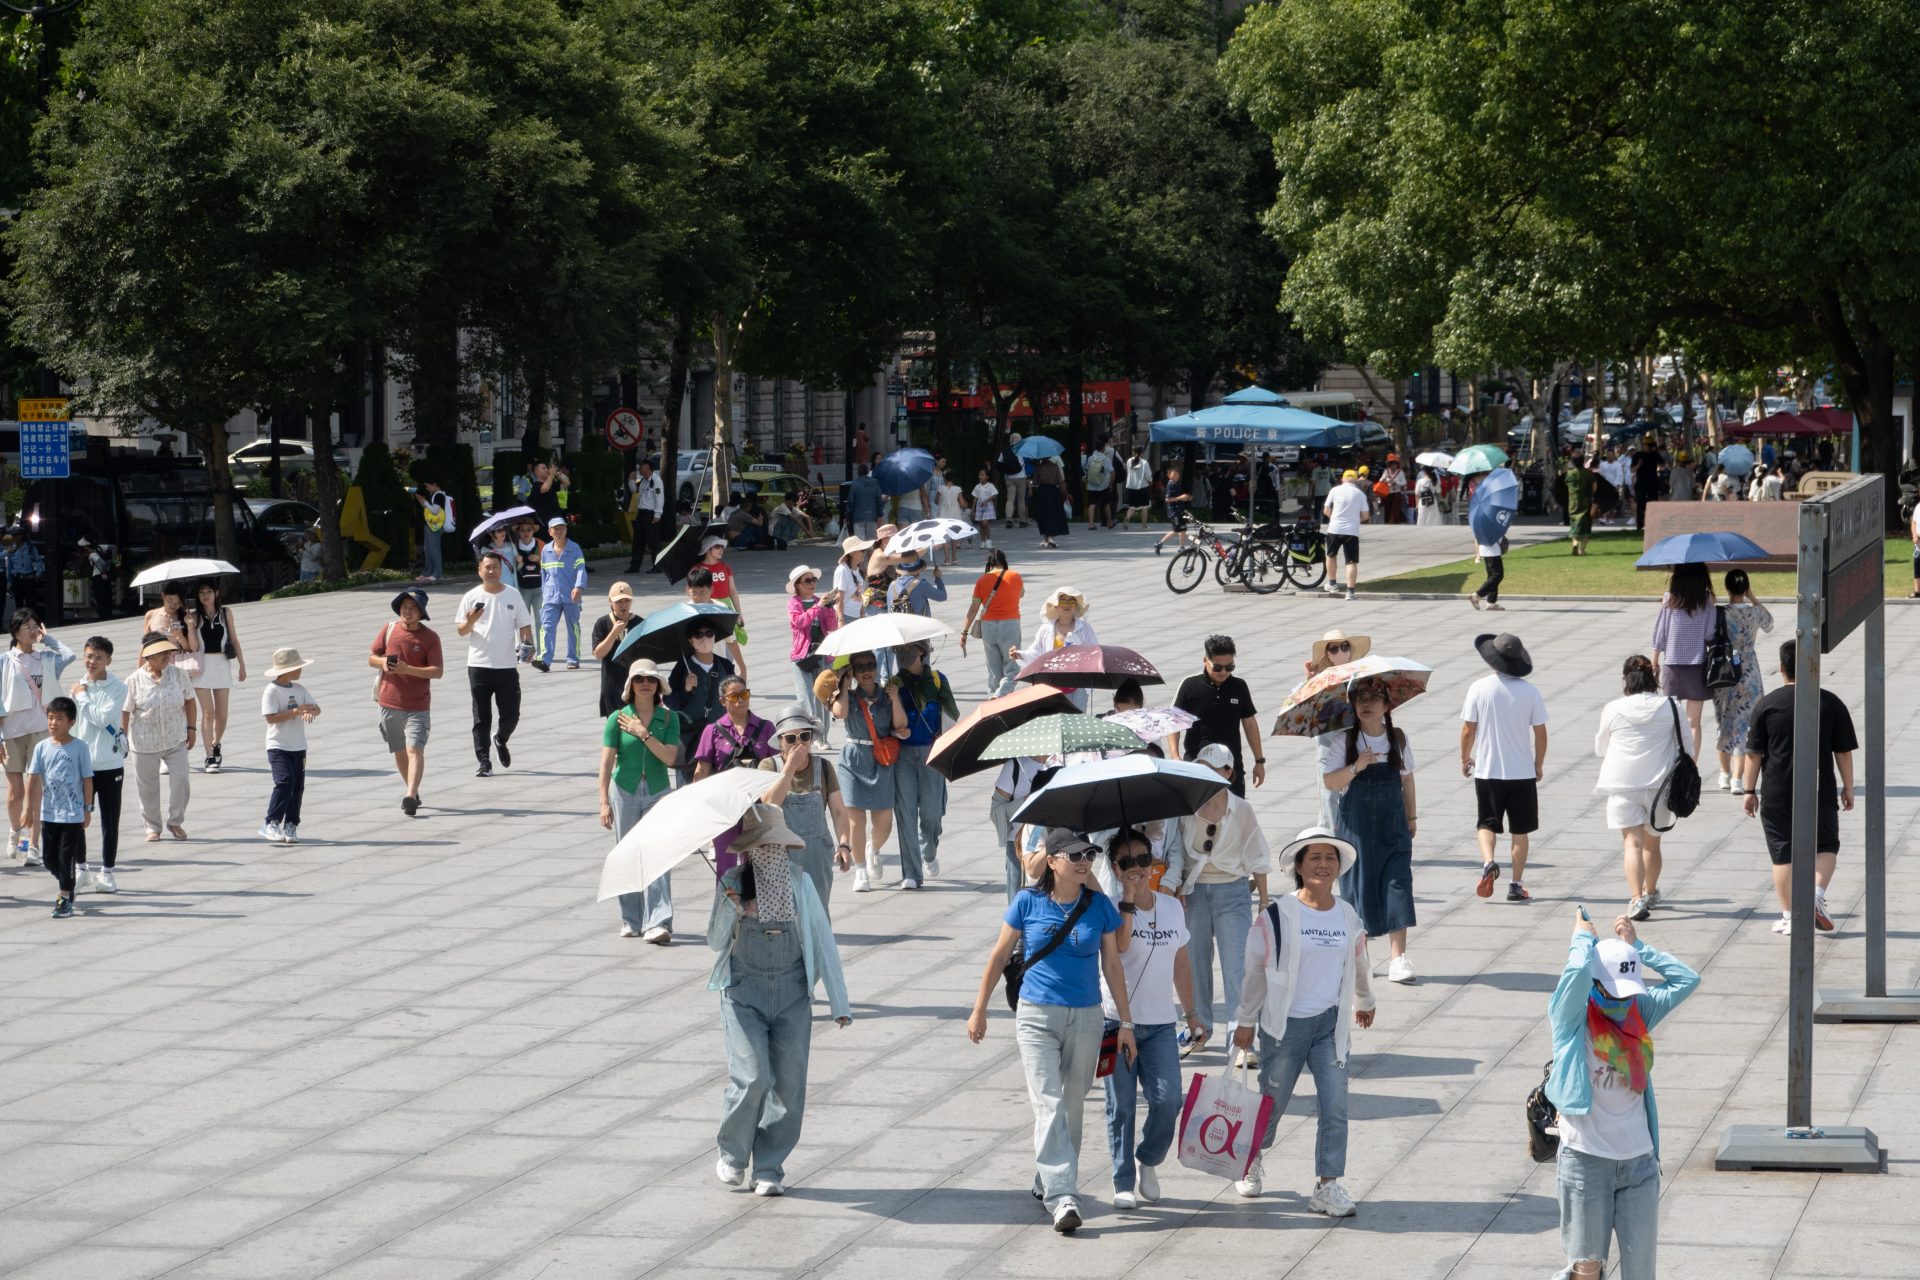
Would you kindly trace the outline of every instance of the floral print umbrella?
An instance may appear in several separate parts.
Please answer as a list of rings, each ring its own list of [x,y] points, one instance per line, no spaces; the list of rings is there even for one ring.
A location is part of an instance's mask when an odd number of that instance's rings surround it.
[[[1426,691],[1433,669],[1403,657],[1369,655],[1353,662],[1336,665],[1315,674],[1295,689],[1279,712],[1271,732],[1281,736],[1311,737],[1351,727],[1356,721],[1349,697],[1352,684],[1358,680],[1378,681],[1385,686],[1390,711]]]
[[[1068,645],[1045,651],[1028,661],[1017,674],[1016,679],[1071,689],[1091,688],[1114,689],[1131,679],[1143,684],[1164,684],[1165,680],[1151,662],[1132,649],[1113,645]]]
[[[1173,707],[1159,707],[1109,713],[1105,718],[1110,722],[1123,725],[1132,730],[1147,744],[1156,744],[1168,737],[1182,732],[1198,720],[1193,714]]]

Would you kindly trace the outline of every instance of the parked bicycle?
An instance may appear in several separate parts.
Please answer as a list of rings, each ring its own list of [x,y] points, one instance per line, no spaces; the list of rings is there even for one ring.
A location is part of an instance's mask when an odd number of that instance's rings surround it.
[[[1196,518],[1188,516],[1185,544],[1170,559],[1166,572],[1167,585],[1175,593],[1184,594],[1194,589],[1207,577],[1209,559],[1226,560],[1233,545],[1225,535]]]
[[[1276,524],[1255,528],[1250,515],[1235,513],[1240,515],[1241,527],[1214,565],[1215,580],[1223,587],[1238,583],[1255,594],[1270,594],[1280,589],[1287,582],[1284,545],[1274,536],[1278,531]]]

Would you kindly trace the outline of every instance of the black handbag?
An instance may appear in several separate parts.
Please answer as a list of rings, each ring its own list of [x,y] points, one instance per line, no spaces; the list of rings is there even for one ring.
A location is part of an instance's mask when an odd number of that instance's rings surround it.
[[[1061,924],[1040,948],[1030,957],[1024,954],[1024,937],[1016,941],[1003,970],[1009,1007],[1017,1011],[1025,969],[1039,963],[1064,942],[1088,907],[1092,899],[1092,891],[1083,888],[1081,896]]]
[[[1714,633],[1706,648],[1704,682],[1709,689],[1731,688],[1738,684],[1741,677],[1740,662],[1727,630],[1725,606],[1716,606],[1716,620]]]
[[[1529,1153],[1536,1163],[1548,1163],[1556,1158],[1560,1142],[1557,1108],[1546,1095],[1546,1084],[1551,1075],[1553,1065],[1550,1060],[1543,1072],[1543,1080],[1528,1093],[1525,1103],[1525,1113]]]
[[[1668,698],[1670,712],[1673,718],[1677,752],[1677,758],[1661,790],[1665,806],[1676,820],[1690,816],[1698,807],[1702,786],[1700,772],[1688,752],[1681,732],[1676,700]],[[1670,823],[1664,828],[1652,823],[1653,829],[1659,831],[1671,830],[1674,824]],[[1661,801],[1657,797],[1656,808]]]

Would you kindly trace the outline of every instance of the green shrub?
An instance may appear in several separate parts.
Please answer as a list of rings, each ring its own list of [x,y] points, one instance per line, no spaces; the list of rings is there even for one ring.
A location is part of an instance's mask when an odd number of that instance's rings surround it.
[[[414,529],[420,524],[417,505],[409,495],[405,480],[395,464],[395,457],[383,442],[375,441],[366,446],[353,481],[362,491],[370,529],[376,537],[388,543],[390,561],[403,569],[411,564]]]
[[[428,446],[425,457],[415,470],[422,480],[431,479],[438,483],[454,500],[457,528],[455,536],[441,540],[445,563],[472,563],[474,558],[466,533],[484,518],[471,446],[464,444]]]
[[[575,518],[573,540],[587,546],[618,541],[621,535],[618,513],[618,496],[628,455],[613,449],[600,436],[589,436],[584,442],[582,451],[567,458],[571,473],[568,512]]]
[[[320,580],[294,583],[262,596],[266,600],[285,599],[369,586],[408,582],[414,577],[410,572],[391,569],[352,572],[341,580],[329,582]]]
[[[495,449],[493,456],[493,492],[489,512],[505,510],[519,503],[514,496],[513,481],[525,471],[521,451],[517,449]]]

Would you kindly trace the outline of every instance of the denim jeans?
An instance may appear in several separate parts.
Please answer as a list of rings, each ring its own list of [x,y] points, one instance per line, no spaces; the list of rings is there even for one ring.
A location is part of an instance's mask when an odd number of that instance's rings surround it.
[[[1094,1075],[1104,1021],[1100,1005],[1073,1007],[1022,1002],[1016,1015],[1016,1040],[1025,1070],[1031,1105],[1034,1113],[1035,1184],[1041,1192],[1049,1213],[1055,1212],[1062,1200],[1076,1196],[1084,1103]]]
[[[624,923],[639,934],[656,927],[672,930],[673,909],[670,879],[669,875],[656,879],[643,892],[619,894],[619,906]],[[643,777],[635,792],[625,792],[616,784],[609,784],[608,794],[613,814],[616,842],[638,823],[665,792],[656,795],[650,792]]]
[[[1173,1141],[1182,1104],[1179,1049],[1176,1023],[1137,1025],[1134,1031],[1139,1056],[1129,1065],[1124,1054],[1117,1054],[1113,1072],[1105,1080],[1106,1128],[1113,1169],[1114,1191],[1132,1190],[1136,1184],[1136,1165],[1157,1166],[1163,1162]],[[1135,1147],[1136,1086],[1147,1100],[1146,1122]],[[1105,1021],[1104,1030],[1117,1028],[1118,1022]]]
[[[1020,664],[1008,656],[1010,647],[1019,645],[1022,638],[1020,620],[1016,619],[982,620],[980,641],[983,647],[987,672],[986,697],[1002,696],[1013,691]]]
[[[894,810],[902,879],[925,880],[924,862],[937,859],[946,803],[946,780],[926,764],[932,746],[903,743],[894,769],[895,795]]]
[[[1570,1264],[1555,1279],[1566,1280],[1573,1275],[1572,1263],[1598,1259],[1604,1274],[1611,1239],[1617,1237],[1621,1252],[1619,1280],[1653,1280],[1656,1273],[1660,1176],[1658,1158],[1651,1153],[1626,1160],[1615,1160],[1576,1151],[1563,1144],[1558,1151],[1557,1175],[1562,1247]]]
[[[438,580],[443,575],[442,532],[437,530],[425,530],[423,538],[423,548],[424,576]]]
[[[736,927],[730,959],[732,982],[722,998],[728,1077],[716,1146],[729,1165],[752,1169],[756,1180],[780,1182],[784,1180],[784,1161],[798,1143],[804,1114],[811,1035],[811,1003],[797,926],[792,922],[771,925],[754,917],[742,917]]]
[[[1347,1069],[1337,1062],[1335,1038],[1340,1011],[1336,1005],[1312,1017],[1288,1020],[1283,1034],[1277,1041],[1262,1028],[1258,1038],[1261,1092],[1274,1100],[1271,1122],[1261,1141],[1261,1150],[1270,1149],[1304,1067],[1312,1072],[1318,1113],[1315,1148],[1315,1170],[1318,1177],[1331,1179],[1344,1176],[1349,1122]]]
[[[581,604],[564,597],[558,600],[543,600],[539,616],[541,621],[540,631],[543,660],[550,663],[558,661],[558,643],[557,630],[563,630],[567,653],[567,662],[574,663],[578,662],[579,628]]]
[[[832,721],[824,704],[814,696],[813,685],[817,672],[809,673],[797,663],[792,663],[796,703],[819,725],[814,744],[816,750],[829,746],[827,730]]]
[[[1002,848],[1006,866],[1006,887],[1009,904],[1013,901],[1026,885],[1025,871],[1013,841],[1013,825],[1011,816],[1018,803],[1011,797],[996,792],[991,802],[990,814],[996,835]]]
[[[305,780],[306,750],[295,751],[274,748],[267,751],[272,783],[265,820],[268,825],[288,824],[296,826],[300,823]]]
[[[1186,901],[1196,1012],[1210,1032],[1216,1025],[1213,1010],[1213,953],[1218,951],[1223,1001],[1229,1027],[1233,1027],[1244,971],[1246,941],[1251,930],[1252,906],[1246,880],[1218,883],[1196,883]]]

